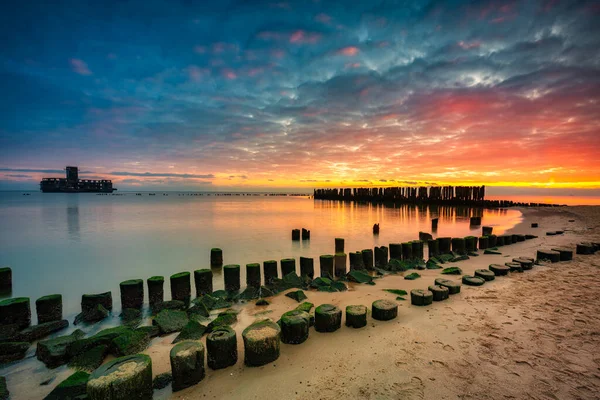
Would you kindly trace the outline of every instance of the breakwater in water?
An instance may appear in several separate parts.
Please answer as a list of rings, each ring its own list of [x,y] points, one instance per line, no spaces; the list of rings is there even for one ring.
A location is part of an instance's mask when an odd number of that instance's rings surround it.
[[[321,200],[356,201],[363,202],[397,204],[434,204],[455,206],[498,207],[507,207],[518,206],[529,207],[558,206],[553,204],[522,202],[517,202],[509,200],[485,200],[485,186],[433,186],[431,187],[391,187],[369,188],[340,188],[314,189],[314,200]]]

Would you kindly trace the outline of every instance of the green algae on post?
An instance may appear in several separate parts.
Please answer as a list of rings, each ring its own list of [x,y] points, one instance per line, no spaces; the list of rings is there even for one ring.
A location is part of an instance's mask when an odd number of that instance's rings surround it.
[[[147,279],[148,292],[149,296],[149,303],[151,308],[155,307],[158,304],[162,303],[164,299],[164,276],[154,276]]]
[[[335,276],[339,278],[340,277],[345,276],[346,272],[347,257],[345,253],[336,253],[334,257]]]
[[[374,255],[373,250],[369,249],[365,249],[361,251],[363,260],[363,264],[366,270],[371,271],[374,269]]]
[[[141,354],[122,357],[115,359],[103,365],[94,371],[90,376],[87,385],[87,394],[90,400],[109,400],[152,399],[153,392],[152,383],[152,362],[149,356]]]
[[[171,296],[172,300],[182,301],[187,305],[189,305],[191,298],[191,280],[189,272],[185,271],[170,276]]]
[[[265,285],[270,285],[273,281],[274,279],[278,279],[278,269],[277,262],[278,261],[274,260],[263,261],[263,267],[264,279]]]
[[[240,279],[240,265],[236,264],[228,264],[223,267],[224,285],[226,291],[237,291],[241,288]]]
[[[333,305],[329,304],[324,304],[319,306],[315,310],[315,330],[319,332],[333,332],[337,330],[341,327],[342,311],[337,307]]]
[[[20,330],[26,328],[31,324],[31,318],[30,299],[27,297],[19,297],[17,298],[11,298],[0,301],[0,325],[9,325],[16,324]]]
[[[335,238],[335,253],[343,253],[345,250],[344,246],[345,242],[343,238]]]
[[[82,371],[91,372],[98,368],[103,362],[105,358],[108,354],[110,349],[108,345],[103,344],[91,348],[81,353],[76,356],[69,362],[68,366],[73,369]]]
[[[313,258],[305,257],[300,257],[300,275],[309,277],[310,279],[314,279],[314,260]]]
[[[211,269],[200,269],[194,271],[194,281],[195,285],[196,297],[199,297],[203,295],[210,294],[213,292],[213,273]]]
[[[213,248],[211,249],[210,258],[210,264],[212,268],[219,268],[223,266],[223,256],[222,249],[218,248]]]
[[[288,344],[300,344],[308,339],[310,322],[310,317],[308,313],[300,310],[293,310],[283,314],[281,318],[281,342]]]
[[[282,276],[285,276],[293,272],[294,274],[296,271],[296,262],[294,258],[285,258],[280,261],[281,266]]]
[[[236,364],[238,359],[237,340],[236,332],[230,326],[221,326],[216,328],[208,335],[206,341],[207,359],[208,367],[214,370],[222,369]]]
[[[246,282],[247,286],[256,288],[261,286],[261,278],[260,263],[251,263],[246,265]]]
[[[367,325],[367,308],[363,305],[350,305],[346,307],[346,318],[345,325],[349,327],[356,328],[361,328]]]
[[[247,366],[261,366],[272,362],[278,359],[280,354],[281,330],[278,324],[269,319],[265,319],[254,323],[249,326],[243,331],[242,335],[245,351],[244,361]]]
[[[170,352],[170,360],[172,372],[172,388],[174,393],[197,384],[204,378],[205,374],[204,360],[205,358],[205,350],[202,342],[192,341],[184,341],[174,346]]]
[[[372,318],[381,321],[386,321],[394,319],[397,317],[398,309],[398,305],[392,301],[386,300],[377,300],[372,303]]]
[[[332,255],[322,255],[319,257],[320,265],[320,277],[325,278],[333,278],[334,274],[334,256]]]
[[[144,294],[143,279],[134,279],[132,280],[128,280],[120,283],[121,304],[123,309],[131,308],[138,309],[142,307],[144,298]]]
[[[356,270],[364,270],[365,268],[363,261],[362,253],[360,252],[351,252],[350,254],[349,252],[350,265],[350,269],[351,271]]]
[[[62,320],[63,310],[62,299],[62,295],[58,294],[53,294],[38,298],[36,301],[36,311],[38,320],[38,324],[42,324],[47,322],[51,322],[58,321]]]

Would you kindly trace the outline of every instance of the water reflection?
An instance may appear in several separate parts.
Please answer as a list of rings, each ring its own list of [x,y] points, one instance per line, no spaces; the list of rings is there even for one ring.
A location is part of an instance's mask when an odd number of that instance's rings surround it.
[[[79,212],[79,208],[78,204],[74,204],[76,205],[71,205],[66,208],[67,221],[68,233],[70,240],[80,242],[80,225]]]

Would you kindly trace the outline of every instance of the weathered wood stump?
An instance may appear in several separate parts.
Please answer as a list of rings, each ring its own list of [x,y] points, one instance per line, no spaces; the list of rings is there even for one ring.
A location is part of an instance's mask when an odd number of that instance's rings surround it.
[[[245,329],[242,334],[245,350],[245,354],[244,361],[247,366],[261,366],[277,360],[280,354],[281,330],[278,324],[268,319],[266,319],[252,324]]]
[[[372,318],[381,321],[386,321],[394,319],[397,317],[398,309],[398,305],[392,301],[384,300],[377,300],[372,303]]]
[[[146,400],[152,399],[153,394],[152,381],[152,363],[149,356],[142,354],[137,354],[115,359],[101,366],[90,375],[87,385],[87,394],[90,400]]]
[[[490,281],[495,280],[495,273],[490,270],[486,269],[477,269],[473,272],[475,276],[483,279],[486,281]]]
[[[170,276],[171,296],[172,300],[176,300],[184,302],[185,304],[189,304],[191,297],[191,277],[189,272],[185,271]]]
[[[400,243],[390,243],[389,246],[389,253],[390,259],[402,260],[402,244]]]
[[[260,288],[261,284],[261,278],[260,263],[252,263],[246,265],[246,286],[251,287]]]
[[[210,260],[210,264],[212,268],[219,268],[223,266],[223,254],[222,249],[218,248],[213,248],[211,249]]]
[[[482,278],[478,277],[475,276],[465,275],[462,278],[462,283],[469,286],[480,286],[484,284],[485,282],[486,281]]]
[[[489,266],[489,270],[494,273],[495,276],[506,276],[510,270],[510,267],[504,265],[496,264],[490,264]]]
[[[206,340],[207,358],[208,365],[212,370],[222,369],[236,364],[238,359],[237,340],[236,332],[230,326],[221,326],[216,328],[208,335]]]
[[[365,249],[361,251],[364,266],[366,270],[370,271],[374,269],[374,257],[373,250],[369,249]]]
[[[432,240],[428,240],[428,256],[429,258],[436,257],[439,255],[439,243],[437,240],[431,239]]]
[[[350,269],[351,271],[356,270],[363,270],[365,269],[363,261],[362,253],[360,252],[352,252],[349,254],[350,264]]]
[[[508,267],[509,267],[511,272],[523,272],[523,266],[519,263],[512,262],[508,262],[504,264]]]
[[[197,384],[204,378],[205,374],[204,360],[205,356],[205,350],[203,344],[198,341],[183,341],[174,346],[170,352],[170,360],[173,380],[172,387],[173,392],[179,391]]]
[[[488,236],[488,248],[492,248],[497,246],[497,235],[496,235],[493,234]]]
[[[403,242],[405,243],[401,243],[402,255],[402,259],[408,261],[413,259],[412,244],[413,243],[407,242]]]
[[[299,241],[301,237],[301,231],[298,229],[293,229],[292,232],[292,241]]]
[[[224,285],[226,291],[236,291],[240,290],[241,285],[240,280],[240,265],[236,264],[230,264],[223,267]]]
[[[534,228],[538,228],[538,223],[531,223],[531,227]]]
[[[147,283],[149,296],[149,303],[151,308],[155,307],[159,304],[163,302],[164,298],[164,276],[154,276],[147,279]]]
[[[452,251],[458,254],[462,255],[466,254],[466,243],[464,238],[452,238],[451,243],[452,241]]]
[[[4,268],[0,268],[0,293],[7,293],[12,291],[12,269],[9,267],[2,267]]]
[[[493,227],[487,226],[483,226],[482,229],[482,236],[488,236],[492,234],[493,232]]]
[[[445,287],[437,285],[432,285],[428,287],[428,289],[433,295],[433,301],[441,301],[445,300],[449,298],[449,291],[447,287]]]
[[[344,253],[344,244],[345,242],[343,238],[335,238],[335,253]]]
[[[437,230],[438,226],[438,224],[439,218],[435,218],[431,220],[431,225],[432,231],[433,231]]]
[[[433,294],[430,290],[414,289],[410,291],[411,299],[411,304],[417,306],[424,306],[432,304],[433,300]]]
[[[576,245],[576,254],[587,255],[594,254],[594,247],[592,243],[580,243]]]
[[[538,250],[537,252],[537,256],[536,260],[539,261],[549,261],[553,263],[561,261],[560,260],[560,254],[558,251],[546,250]]]
[[[322,255],[319,257],[320,265],[320,277],[324,277],[333,278],[334,274],[334,256],[332,255]]]
[[[194,278],[196,294],[196,297],[199,297],[203,295],[210,294],[213,292],[213,273],[211,269],[200,269],[194,271]],[[260,276],[260,269],[259,274]]]
[[[477,251],[477,246],[478,238],[473,236],[468,236],[464,238],[465,240],[465,245],[467,253],[469,252],[473,252]]]
[[[439,250],[440,254],[447,254],[451,252],[451,248],[452,238],[448,237],[440,237],[436,239],[438,241],[439,245]]]
[[[438,278],[434,280],[435,285],[445,287],[449,290],[449,294],[451,295],[460,293],[461,288],[461,284],[457,282],[451,280],[440,278]]]
[[[479,249],[485,250],[486,249],[489,247],[489,238],[486,236],[481,236],[479,239]]]
[[[144,283],[142,279],[134,279],[132,280],[128,280],[120,283],[121,306],[123,310],[129,308],[134,309],[138,309],[143,306],[144,296]]]
[[[310,230],[308,230],[304,228],[302,228],[301,235],[302,240],[310,240]]]
[[[293,310],[283,314],[281,318],[281,342],[288,344],[300,344],[307,340],[309,335],[310,317],[308,313],[298,310]]]
[[[387,265],[388,261],[388,247],[384,246],[379,246],[381,247],[375,247],[375,266],[380,267]]]
[[[335,275],[336,277],[340,277],[345,276],[347,270],[346,266],[347,262],[347,255],[344,253],[336,253],[335,256]]]
[[[11,298],[0,301],[0,326],[9,325],[15,325],[20,329],[27,328],[31,323],[31,318],[30,299],[27,297],[20,297],[16,298]]]
[[[333,305],[329,304],[324,304],[319,306],[315,310],[315,330],[319,332],[333,332],[337,330],[341,327],[342,311],[337,307]]]
[[[513,257],[512,262],[519,263],[522,265],[523,270],[531,270],[533,267],[534,262],[532,260],[524,258],[518,257],[519,258],[514,258]]]
[[[572,260],[573,256],[573,250],[568,248],[560,247],[555,247],[557,248],[553,248],[550,250],[556,251],[560,253],[560,261],[568,261]]]
[[[273,280],[278,278],[278,267],[277,262],[278,261],[274,260],[263,261],[264,279],[265,285],[270,285],[273,281]]]
[[[296,262],[294,258],[284,258],[286,259],[281,259],[280,264],[281,264],[282,276],[285,276],[293,272],[295,273],[296,271]]]
[[[38,324],[42,324],[47,322],[60,321],[62,320],[63,312],[62,295],[58,294],[54,294],[50,295],[44,296],[36,300],[36,309]]]
[[[314,277],[314,260],[313,258],[305,257],[300,257],[300,275],[303,276],[307,276],[311,279],[315,278]]]
[[[411,242],[410,242],[412,246],[412,255],[413,259],[423,260],[424,256],[424,242],[421,240],[415,240]]]
[[[367,308],[362,305],[350,305],[346,307],[346,318],[345,325],[349,327],[356,328],[361,328],[367,325]]]

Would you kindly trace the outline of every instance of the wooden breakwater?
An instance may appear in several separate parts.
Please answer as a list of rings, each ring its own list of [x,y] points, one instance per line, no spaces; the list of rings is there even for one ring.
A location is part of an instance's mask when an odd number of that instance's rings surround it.
[[[399,204],[437,204],[459,206],[500,207],[523,206],[558,206],[552,204],[515,202],[508,200],[485,200],[485,186],[433,186],[431,187],[395,187],[351,188],[332,188],[314,189],[314,200],[323,200],[354,201],[376,203]]]

